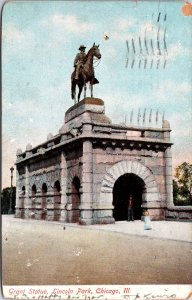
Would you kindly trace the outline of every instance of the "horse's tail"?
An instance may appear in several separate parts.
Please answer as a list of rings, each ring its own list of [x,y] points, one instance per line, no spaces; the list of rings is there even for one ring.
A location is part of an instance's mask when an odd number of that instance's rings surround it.
[[[76,83],[74,79],[72,77],[71,84],[71,97],[74,101],[75,100],[76,92]]]
[[[97,80],[98,79],[94,77],[93,84],[98,84],[100,82]]]

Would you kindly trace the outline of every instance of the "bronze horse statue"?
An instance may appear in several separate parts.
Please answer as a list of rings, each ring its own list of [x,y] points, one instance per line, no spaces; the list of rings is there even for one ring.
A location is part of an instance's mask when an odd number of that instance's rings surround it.
[[[101,58],[101,55],[99,49],[99,44],[98,46],[94,43],[93,45],[88,52],[86,56],[86,61],[82,68],[80,70],[79,77],[77,81],[75,78],[75,69],[73,72],[71,76],[71,96],[74,101],[76,101],[76,85],[78,85],[79,90],[78,97],[78,101],[79,103],[81,93],[84,86],[84,99],[86,96],[86,85],[89,81],[90,85],[91,93],[91,97],[93,97],[93,85],[99,83],[99,81],[95,78],[94,71],[93,62],[93,58],[95,57],[99,59]]]

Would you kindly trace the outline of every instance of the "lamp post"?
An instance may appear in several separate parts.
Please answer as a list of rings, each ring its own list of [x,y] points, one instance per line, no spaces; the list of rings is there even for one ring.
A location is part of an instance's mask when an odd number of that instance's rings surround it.
[[[11,174],[11,183],[10,198],[10,205],[9,209],[8,214],[13,214],[12,203],[13,188],[12,185],[13,178],[13,174],[14,168],[12,167],[10,168]]]

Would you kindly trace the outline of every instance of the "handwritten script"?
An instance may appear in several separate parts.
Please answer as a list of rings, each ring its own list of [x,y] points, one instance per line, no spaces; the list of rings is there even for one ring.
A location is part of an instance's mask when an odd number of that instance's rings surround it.
[[[20,289],[14,288],[9,288],[9,297],[15,299],[39,299],[37,300],[51,299],[60,300],[58,299],[69,300],[97,300],[95,299],[109,300],[113,299],[118,300],[124,299],[135,300],[165,300],[178,299],[176,293],[171,293],[165,290],[163,293],[152,293],[132,292],[130,287],[122,288],[123,289],[115,288],[113,289],[104,287],[100,287],[92,288],[90,287],[86,289],[78,287],[76,288],[71,288],[63,289],[59,288],[47,289],[37,288],[39,289],[31,288]]]

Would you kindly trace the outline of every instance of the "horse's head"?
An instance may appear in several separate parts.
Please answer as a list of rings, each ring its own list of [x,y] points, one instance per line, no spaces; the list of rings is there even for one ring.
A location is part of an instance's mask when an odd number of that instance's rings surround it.
[[[92,47],[89,51],[88,53],[91,53],[93,57],[97,57],[99,60],[101,58],[101,54],[99,48],[99,44],[98,47],[96,44],[95,46],[95,42]]]

